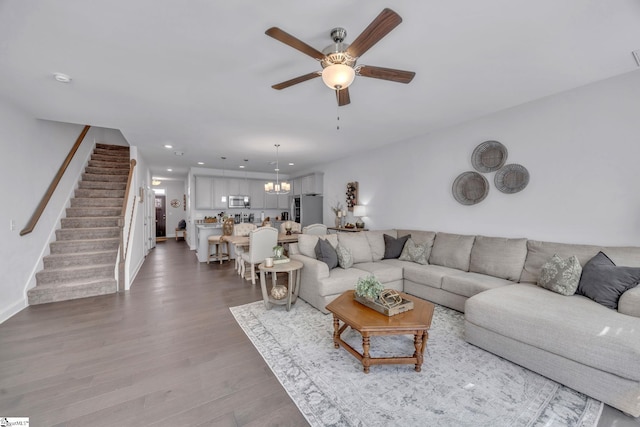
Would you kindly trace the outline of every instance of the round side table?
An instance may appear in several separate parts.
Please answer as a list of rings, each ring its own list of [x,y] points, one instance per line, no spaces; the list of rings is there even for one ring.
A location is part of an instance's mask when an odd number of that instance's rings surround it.
[[[273,267],[266,267],[263,263],[259,264],[261,290],[266,309],[271,309],[272,304],[279,305],[285,305],[288,312],[293,302],[294,304],[297,298],[300,284],[300,271],[303,266],[302,262],[295,260],[290,260],[289,262],[278,264],[274,264]],[[277,284],[277,273],[284,272],[288,273],[287,297],[279,300],[272,297],[269,291]],[[266,273],[272,273],[272,284],[271,289],[267,290],[266,281]]]

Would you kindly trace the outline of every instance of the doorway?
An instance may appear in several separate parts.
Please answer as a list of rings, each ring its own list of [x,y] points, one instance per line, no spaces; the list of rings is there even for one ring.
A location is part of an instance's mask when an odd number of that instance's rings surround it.
[[[156,231],[155,235],[156,237],[156,241],[162,241],[166,240],[166,196],[163,194],[159,194],[155,193],[155,215]]]

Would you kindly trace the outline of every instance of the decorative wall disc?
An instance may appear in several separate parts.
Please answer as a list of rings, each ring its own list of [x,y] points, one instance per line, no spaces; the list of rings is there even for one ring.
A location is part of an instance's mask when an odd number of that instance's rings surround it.
[[[489,191],[489,183],[487,179],[476,171],[468,171],[459,175],[455,180],[453,184],[452,191],[454,198],[460,203],[464,205],[473,205],[478,203],[485,199]]]
[[[173,208],[177,208],[181,206],[181,204],[180,200],[176,199],[172,199],[170,202],[170,204]]]
[[[496,171],[501,168],[506,162],[508,154],[506,147],[498,141],[485,141],[477,146],[473,152],[471,161],[474,168],[480,172],[485,173]]]
[[[509,194],[516,193],[522,190],[528,185],[529,179],[529,172],[524,166],[517,164],[508,164],[501,168],[495,175],[494,182],[499,191]]]

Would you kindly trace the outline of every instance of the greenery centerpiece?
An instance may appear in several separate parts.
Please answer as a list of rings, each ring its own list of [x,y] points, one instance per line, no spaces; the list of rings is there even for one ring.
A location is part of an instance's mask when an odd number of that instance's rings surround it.
[[[335,226],[339,228],[341,224],[341,220],[343,208],[342,204],[340,202],[336,202],[336,206],[331,206],[331,209],[334,213],[336,217],[335,218]]]
[[[275,258],[282,258],[284,250],[283,246],[277,245],[272,248],[274,255]]]
[[[380,281],[372,275],[359,279],[356,285],[355,291],[355,295],[372,301],[376,301],[381,293],[384,289],[384,287]]]

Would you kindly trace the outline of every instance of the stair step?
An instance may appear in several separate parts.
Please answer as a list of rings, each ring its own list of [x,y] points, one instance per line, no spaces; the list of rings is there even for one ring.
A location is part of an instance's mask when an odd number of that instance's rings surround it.
[[[121,208],[115,207],[70,207],[66,209],[66,217],[84,217],[93,216],[97,217],[102,216],[118,216],[121,212]]]
[[[125,190],[115,189],[76,189],[74,194],[76,198],[112,198],[123,199],[125,194]]]
[[[90,174],[107,175],[123,175],[127,176],[129,173],[129,168],[111,167],[103,168],[105,167],[94,167],[88,166],[85,168],[85,172]]]
[[[117,215],[113,217],[84,217],[62,218],[61,223],[62,229],[85,228],[115,227],[117,227],[119,218]]]
[[[126,182],[104,181],[80,181],[78,184],[78,189],[101,189],[120,190],[124,191],[126,188]]]
[[[120,238],[120,227],[114,227],[86,228],[75,228],[59,229],[55,231],[57,241],[80,240],[89,240],[109,238]]]
[[[105,250],[117,250],[119,246],[120,240],[119,238],[106,238],[102,239],[80,240],[56,241],[50,243],[50,251],[52,254],[89,252]]]
[[[124,200],[123,198],[111,198],[89,197],[77,197],[71,200],[71,207],[122,207]]]
[[[97,154],[95,153],[91,155],[91,161],[98,161],[115,165],[122,166],[126,165],[129,166],[130,164],[130,158],[127,156],[113,156],[106,154]]]
[[[38,285],[28,291],[28,301],[30,305],[42,304],[47,303],[89,297],[116,293],[117,284],[115,279],[112,278],[106,279],[98,279],[71,281],[64,284],[52,285]]]
[[[116,175],[94,174],[86,172],[82,174],[82,181],[94,181],[117,182],[122,182],[126,183],[128,179],[128,175]]]
[[[96,143],[96,148],[108,150],[112,150],[116,151],[119,150],[129,152],[129,146],[110,144],[100,143]]]
[[[60,284],[81,279],[102,279],[115,278],[115,263],[109,264],[96,264],[88,266],[70,267],[51,269],[44,269],[36,273],[36,281],[37,285]]]
[[[78,266],[85,266],[104,263],[107,262],[111,263],[115,266],[118,250],[109,250],[107,251],[86,252],[80,253],[58,254],[47,255],[43,259],[44,269],[57,269]]]
[[[130,154],[128,150],[112,150],[99,148],[95,148],[93,152],[93,154],[97,155],[101,155],[108,156],[116,158],[129,158]]]
[[[88,167],[107,168],[117,168],[130,169],[130,162],[119,162],[107,161],[95,159],[91,159],[88,163]]]

